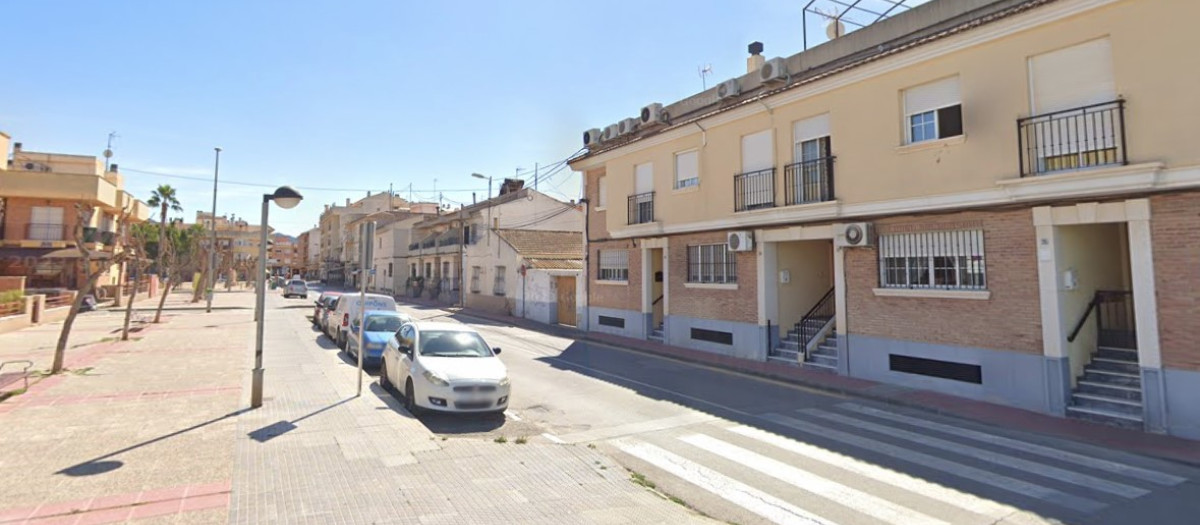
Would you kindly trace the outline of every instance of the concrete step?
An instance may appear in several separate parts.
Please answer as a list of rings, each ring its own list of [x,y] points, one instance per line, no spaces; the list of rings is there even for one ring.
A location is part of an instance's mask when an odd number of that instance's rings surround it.
[[[1076,393],[1092,394],[1136,401],[1141,401],[1142,397],[1141,388],[1103,382],[1081,380],[1077,382]]]
[[[777,356],[787,358],[793,360],[799,360],[799,353],[797,350],[793,350],[784,348],[776,348],[769,354],[772,356]]]
[[[1140,374],[1140,369],[1136,361],[1133,362],[1109,358],[1095,357],[1089,365],[1084,370],[1088,370],[1092,369],[1097,370],[1123,372],[1131,374]]]
[[[1137,362],[1137,349],[1131,349],[1112,347],[1100,346],[1095,357],[1100,357],[1116,359],[1126,361]]]
[[[810,354],[809,359],[807,363],[815,364],[832,367],[832,368],[836,369],[838,362],[838,358],[835,356],[816,354]]]
[[[798,351],[800,347],[799,341],[789,339],[785,339],[780,341],[778,347],[781,348]]]
[[[1084,381],[1124,386],[1141,388],[1141,378],[1139,374],[1130,373],[1117,371],[1103,370],[1087,367],[1083,375],[1080,379]]]
[[[836,353],[838,349],[836,342],[832,342],[827,340],[818,345],[817,348],[828,349]]]
[[[1077,392],[1072,395],[1071,405],[1083,407],[1104,409],[1113,412],[1141,416],[1142,412],[1142,405],[1140,401],[1131,400],[1095,394]]]
[[[814,362],[806,362],[802,364],[804,369],[835,374],[837,373],[837,369],[836,365],[830,365]]]
[[[1067,406],[1066,411],[1068,417],[1100,423],[1119,427],[1137,430],[1143,430],[1144,426],[1143,420],[1140,415],[1133,415],[1097,408],[1074,406]]]
[[[809,355],[820,355],[832,357],[836,358],[838,356],[838,352],[836,348],[832,348],[824,346],[817,346]]]

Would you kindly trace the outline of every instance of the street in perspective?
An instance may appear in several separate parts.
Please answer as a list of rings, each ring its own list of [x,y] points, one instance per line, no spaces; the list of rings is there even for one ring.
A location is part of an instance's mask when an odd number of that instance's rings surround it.
[[[0,95],[0,384],[0,525],[19,524],[956,524],[1193,524],[1200,513],[1200,151],[1200,68],[1179,67],[1196,41],[1200,4],[1181,0],[815,0],[698,6],[672,1],[648,5],[351,3],[245,4],[220,0],[211,4],[13,5],[6,14],[25,22],[0,35],[18,72]]]

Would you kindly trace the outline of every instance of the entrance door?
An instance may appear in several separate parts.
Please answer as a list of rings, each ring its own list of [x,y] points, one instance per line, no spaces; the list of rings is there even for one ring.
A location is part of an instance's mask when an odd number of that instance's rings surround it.
[[[557,317],[558,323],[571,326],[576,326],[576,278],[571,276],[559,276],[557,279]]]

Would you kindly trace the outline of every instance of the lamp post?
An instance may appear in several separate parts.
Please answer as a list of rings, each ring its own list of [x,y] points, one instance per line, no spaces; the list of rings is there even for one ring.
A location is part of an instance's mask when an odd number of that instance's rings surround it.
[[[212,307],[213,296],[215,289],[216,258],[217,246],[216,212],[217,200],[217,188],[219,169],[219,157],[222,150],[220,147],[215,147],[214,181],[213,190],[212,214],[210,223],[212,230],[209,264],[209,271],[206,294],[206,313],[211,313]]]
[[[291,209],[298,205],[303,198],[301,194],[289,186],[281,186],[272,194],[263,194],[260,230],[260,241],[258,263],[256,278],[256,316],[255,365],[252,374],[251,408],[261,407],[262,403],[263,381],[262,357],[265,314],[265,289],[266,255],[269,202],[273,200],[283,209]]]
[[[471,176],[475,178],[482,179],[487,179],[489,186],[488,195],[488,199],[492,198],[491,197],[492,189],[492,176],[485,176],[481,174],[477,173],[472,173]]]

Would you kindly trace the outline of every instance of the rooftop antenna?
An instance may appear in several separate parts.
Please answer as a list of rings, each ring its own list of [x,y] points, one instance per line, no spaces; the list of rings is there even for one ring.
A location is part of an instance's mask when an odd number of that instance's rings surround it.
[[[703,66],[698,66],[698,73],[702,81],[702,91],[707,89],[706,84],[706,80],[707,76],[713,72],[712,64],[707,64]]]
[[[115,131],[111,131],[108,135],[107,145],[105,151],[104,149],[103,155],[105,158],[105,172],[109,172],[110,160],[113,155],[112,146],[113,140],[119,136]]]

